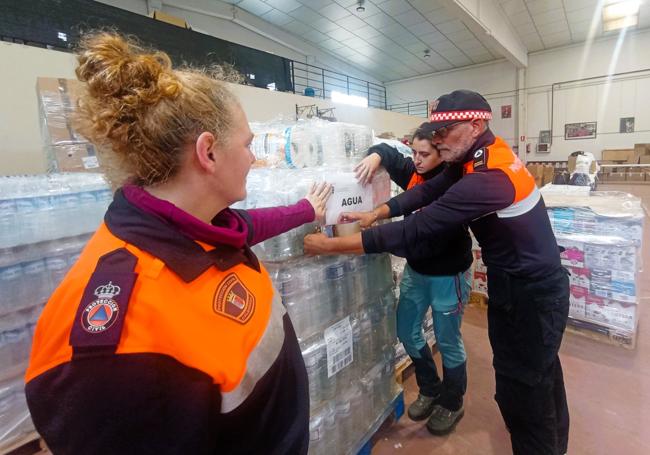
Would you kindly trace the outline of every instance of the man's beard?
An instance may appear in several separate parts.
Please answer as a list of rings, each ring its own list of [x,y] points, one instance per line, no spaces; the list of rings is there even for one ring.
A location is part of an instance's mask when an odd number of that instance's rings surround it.
[[[457,163],[462,161],[466,153],[470,150],[473,145],[475,141],[471,136],[465,136],[460,139],[459,144],[452,147],[445,146],[442,150],[438,148],[440,155],[445,162],[453,163]]]

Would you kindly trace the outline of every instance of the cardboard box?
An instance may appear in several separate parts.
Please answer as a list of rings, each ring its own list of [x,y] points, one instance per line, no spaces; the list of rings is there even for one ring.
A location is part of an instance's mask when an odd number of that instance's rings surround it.
[[[585,305],[585,319],[593,322],[602,323],[624,329],[633,331],[636,329],[637,315],[637,305],[633,303],[627,303],[599,297],[591,295],[587,295]]]
[[[615,161],[624,163],[633,164],[638,161],[638,157],[636,156],[635,149],[605,149],[602,153],[602,160],[609,161]]]
[[[599,174],[607,174],[612,172],[616,168],[610,167],[602,167],[601,166]],[[601,165],[608,165],[617,164],[613,161],[610,161],[603,160],[599,161],[600,166]]]
[[[645,155],[647,156],[641,156],[640,159],[639,163],[642,164],[650,164],[650,155]]]
[[[49,171],[62,172],[102,172],[94,146],[74,130],[72,119],[72,114],[76,105],[81,88],[81,84],[77,80],[50,78],[38,78],[36,86],[39,106],[42,133]]]
[[[51,146],[50,150],[53,155],[54,165],[53,170],[57,172],[102,172],[99,162],[95,153],[94,147],[89,143],[82,144]]]
[[[626,180],[628,181],[635,182],[644,182],[646,177],[645,176],[646,172],[640,172],[636,171],[634,172],[628,172],[626,176]]]
[[[582,287],[571,285],[570,288],[570,300],[569,315],[574,318],[585,319],[585,313],[586,301],[588,293],[588,289]]]
[[[560,253],[561,263],[566,266],[580,268],[584,267],[584,252],[585,246],[583,242],[575,241],[562,238],[558,238],[558,244],[564,248],[564,251]]]
[[[157,10],[153,12],[152,18],[173,25],[183,28],[191,29],[185,20],[181,18]]]
[[[646,143],[640,143],[634,145],[635,154],[639,157],[646,156],[650,156],[650,144]]]
[[[555,169],[553,165],[544,165],[543,170],[543,185],[545,185],[553,182],[554,177],[555,173]]]
[[[71,123],[71,115],[76,104],[80,87],[78,82],[74,80],[51,78],[37,78],[37,92],[44,139],[47,144],[60,145],[64,145],[85,140],[73,130]]]

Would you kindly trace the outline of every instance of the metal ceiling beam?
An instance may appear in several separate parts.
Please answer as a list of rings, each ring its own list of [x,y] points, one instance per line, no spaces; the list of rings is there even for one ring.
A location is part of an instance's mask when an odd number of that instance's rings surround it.
[[[528,63],[528,50],[510,26],[508,20],[504,16],[503,11],[494,0],[438,0],[451,14],[458,18],[475,34],[477,38],[498,51],[518,68],[526,68]]]

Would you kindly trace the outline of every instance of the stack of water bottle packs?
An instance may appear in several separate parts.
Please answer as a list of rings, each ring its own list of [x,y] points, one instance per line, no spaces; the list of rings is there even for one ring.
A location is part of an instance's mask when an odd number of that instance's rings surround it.
[[[592,192],[585,195],[576,195],[558,188],[552,188],[543,192],[548,212],[558,243],[564,250],[561,254],[562,263],[570,270],[570,318],[579,323],[583,321],[594,325],[594,329],[605,328],[611,333],[633,340],[637,329],[640,295],[639,291],[644,214],[640,199],[623,192]]]
[[[295,122],[288,122],[278,121],[266,123],[251,123],[251,129],[256,134],[251,147],[256,158],[255,167],[306,168],[312,168],[322,166],[332,169],[340,167],[346,167],[359,161],[364,157],[367,149],[373,145],[373,133],[371,128],[365,126],[338,122],[330,122],[318,119],[312,119]]]
[[[308,374],[311,411],[310,426],[310,454],[339,454],[352,453],[363,438],[389,407],[398,392],[394,377],[396,329],[395,318],[396,302],[390,255],[317,257],[303,256],[302,239],[306,233],[313,232],[317,225],[311,224],[256,245],[253,249],[267,268],[290,316],[300,343]],[[290,125],[274,124],[252,125],[257,134],[253,145],[258,167],[250,171],[247,185],[248,197],[239,207],[252,208],[295,203],[306,194],[311,182],[336,179],[342,173],[349,173],[372,143],[372,132],[365,127],[314,120]],[[373,183],[373,205],[390,198],[389,179],[378,178]]]
[[[40,176],[0,177],[0,295],[0,451],[33,430],[25,400],[23,378],[29,356],[35,323],[46,301],[78,257],[90,234],[97,228],[112,197],[109,188],[101,176],[94,174],[54,174]]]

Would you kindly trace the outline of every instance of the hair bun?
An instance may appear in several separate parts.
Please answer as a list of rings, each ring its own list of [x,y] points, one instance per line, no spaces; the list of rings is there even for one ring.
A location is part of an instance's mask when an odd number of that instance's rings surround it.
[[[137,110],[156,103],[163,97],[175,97],[181,90],[180,82],[172,72],[170,58],[162,52],[148,53],[139,46],[111,33],[101,33],[87,37],[82,42],[82,48],[78,57],[79,65],[75,71],[79,80],[87,83],[89,96],[105,100],[108,96],[123,100],[122,110]]]

